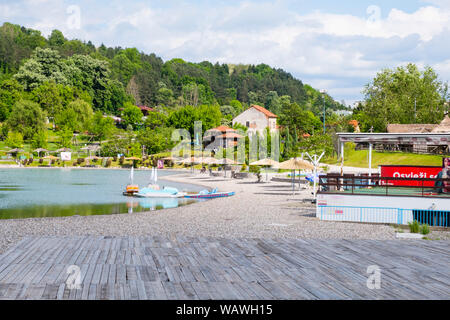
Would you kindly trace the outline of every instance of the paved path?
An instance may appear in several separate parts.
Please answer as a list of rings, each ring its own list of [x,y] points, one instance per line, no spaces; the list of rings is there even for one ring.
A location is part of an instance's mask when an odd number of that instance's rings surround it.
[[[138,237],[105,237],[72,236],[68,237],[27,237],[0,257],[0,299],[450,299],[450,254],[448,241],[385,241],[373,240],[229,239]],[[367,288],[367,267],[376,264],[381,271],[381,289],[371,289]],[[79,267],[80,289],[69,289],[75,282],[77,267],[69,275],[68,270],[73,265]]]

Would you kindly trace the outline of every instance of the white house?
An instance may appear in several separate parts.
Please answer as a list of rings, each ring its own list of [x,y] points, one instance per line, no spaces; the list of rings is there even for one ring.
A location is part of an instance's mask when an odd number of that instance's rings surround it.
[[[276,120],[277,116],[265,108],[258,105],[251,105],[249,108],[234,118],[232,122],[233,126],[237,123],[247,127],[251,131],[258,131],[262,134],[267,127],[272,131],[277,129]]]

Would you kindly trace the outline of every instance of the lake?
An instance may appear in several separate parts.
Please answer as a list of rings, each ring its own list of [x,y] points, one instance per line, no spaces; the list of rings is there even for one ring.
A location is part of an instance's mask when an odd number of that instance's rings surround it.
[[[56,169],[32,168],[34,169],[0,169],[0,219],[81,215],[117,214],[172,208],[189,204],[199,201],[194,199],[174,198],[153,198],[145,199],[126,197],[122,193],[129,182],[130,170],[98,169],[70,169],[66,168]],[[198,192],[204,187],[184,184],[164,180],[164,176],[175,174],[175,171],[158,170],[158,183],[161,187],[165,186],[176,187],[181,191]],[[150,181],[151,171],[144,171],[134,170],[134,183],[142,187],[147,185]]]

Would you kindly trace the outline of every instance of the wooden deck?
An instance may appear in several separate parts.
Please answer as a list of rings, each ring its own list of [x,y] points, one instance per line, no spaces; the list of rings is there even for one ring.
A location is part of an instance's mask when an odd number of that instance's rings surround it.
[[[450,299],[450,254],[448,241],[309,240],[297,239],[284,240],[250,239],[214,239],[178,237],[174,238],[150,237],[28,237],[0,256],[0,299],[226,299]],[[379,266],[381,273],[381,289],[371,289],[367,287],[367,268],[370,264]],[[72,265],[80,267],[80,289],[70,289],[66,282],[69,276],[67,269]]]

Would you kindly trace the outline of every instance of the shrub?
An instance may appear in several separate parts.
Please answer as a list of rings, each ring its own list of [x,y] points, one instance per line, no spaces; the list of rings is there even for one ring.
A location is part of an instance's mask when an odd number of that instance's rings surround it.
[[[428,225],[426,224],[424,224],[420,226],[420,233],[424,235],[428,234],[430,233],[430,229]]]
[[[83,158],[78,158],[77,160],[77,164],[79,164],[79,165],[83,163],[84,163],[85,159]]]
[[[410,230],[411,233],[419,233],[420,224],[419,223],[417,220],[413,220],[415,221],[408,223]]]
[[[106,167],[110,167],[112,163],[112,159],[110,158],[108,158],[105,165]]]
[[[241,171],[245,171],[247,168],[246,164],[244,162],[241,168]]]
[[[120,157],[119,160],[119,165],[123,165],[124,161],[124,157]]]

